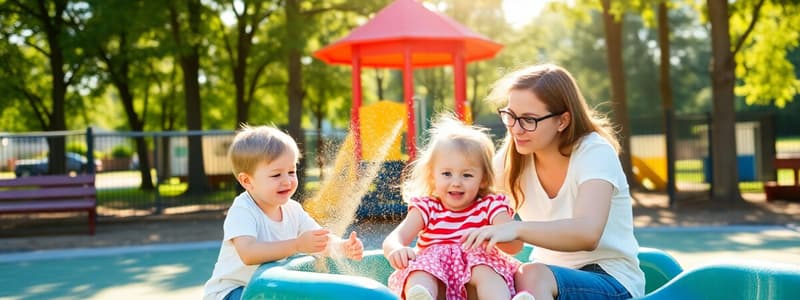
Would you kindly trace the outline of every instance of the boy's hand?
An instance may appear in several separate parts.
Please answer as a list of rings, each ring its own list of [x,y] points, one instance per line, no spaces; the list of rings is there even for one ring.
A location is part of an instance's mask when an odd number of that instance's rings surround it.
[[[362,241],[357,237],[357,234],[354,230],[350,235],[348,239],[346,240],[342,244],[343,251],[347,258],[354,260],[359,261],[363,258],[363,251],[364,249]]]
[[[304,232],[296,239],[297,243],[296,248],[297,252],[302,253],[306,253],[308,254],[321,252],[325,250],[328,244],[329,238],[329,231],[326,229],[318,229]]]
[[[387,258],[391,266],[396,269],[403,269],[408,267],[408,262],[412,260],[416,259],[416,254],[413,248],[407,247],[401,247],[392,251]]]

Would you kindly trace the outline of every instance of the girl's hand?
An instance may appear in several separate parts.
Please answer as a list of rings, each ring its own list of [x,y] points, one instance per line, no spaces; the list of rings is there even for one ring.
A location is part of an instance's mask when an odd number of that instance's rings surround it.
[[[324,251],[327,247],[329,239],[329,231],[326,229],[318,229],[304,232],[296,239],[296,252],[309,254],[314,253],[318,253]]]
[[[357,237],[357,233],[354,231],[350,234],[349,238],[342,243],[342,247],[346,257],[352,260],[360,261],[363,257],[363,251],[364,249],[362,241]]]
[[[392,251],[387,257],[387,259],[392,267],[396,269],[403,269],[408,267],[408,262],[412,260],[416,259],[416,253],[412,248],[408,247],[401,247]]]
[[[485,245],[485,249],[489,251],[495,247],[497,243],[509,242],[517,239],[517,226],[518,222],[511,222],[502,224],[486,226],[471,231],[461,237],[462,248],[466,250],[471,250]]]

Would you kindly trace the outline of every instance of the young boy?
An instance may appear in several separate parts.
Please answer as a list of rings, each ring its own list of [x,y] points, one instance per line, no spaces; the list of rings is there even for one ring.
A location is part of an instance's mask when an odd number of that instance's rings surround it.
[[[338,252],[350,259],[361,260],[363,253],[363,244],[353,231],[347,240],[342,240],[325,230],[305,212],[300,204],[290,198],[297,189],[296,167],[300,154],[295,141],[287,134],[275,128],[266,126],[250,127],[245,125],[235,137],[228,151],[234,174],[245,191],[236,197],[224,220],[224,234],[218,259],[211,277],[206,283],[204,289],[204,299],[238,300],[254,272],[260,264],[279,260],[298,253],[318,253],[326,255]]]

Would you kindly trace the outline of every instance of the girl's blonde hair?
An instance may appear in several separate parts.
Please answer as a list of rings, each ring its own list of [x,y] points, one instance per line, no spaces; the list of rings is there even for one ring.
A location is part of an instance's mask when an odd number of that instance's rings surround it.
[[[299,149],[294,139],[284,132],[274,127],[268,126],[262,126],[252,127],[243,123],[241,128],[237,133],[232,142],[228,150],[228,158],[232,166],[232,171],[235,176],[243,172],[248,174],[252,174],[259,163],[264,162],[270,163],[279,157],[287,151],[291,151],[295,156],[298,161],[301,156]]]
[[[467,125],[457,119],[450,114],[441,114],[430,130],[430,137],[428,143],[418,154],[417,159],[410,163],[406,170],[406,177],[402,185],[404,201],[408,201],[413,197],[433,195],[435,186],[433,170],[437,154],[441,151],[458,151],[465,155],[474,159],[480,163],[483,174],[482,188],[478,191],[478,197],[483,197],[493,192],[494,173],[492,167],[492,158],[495,152],[495,147],[485,128]]]
[[[525,90],[533,92],[546,106],[550,112],[568,112],[571,117],[568,125],[565,130],[559,133],[559,152],[565,156],[569,156],[581,138],[592,132],[596,132],[606,139],[618,153],[620,145],[615,135],[615,131],[607,119],[589,107],[572,75],[565,69],[559,66],[551,64],[542,64],[524,68],[506,75],[495,84],[489,96],[489,100],[502,105],[507,102],[509,92],[516,90]],[[524,195],[521,189],[520,179],[522,170],[526,169],[528,161],[522,155],[517,152],[510,133],[508,134],[501,149],[505,152],[504,167],[504,176],[506,180],[503,184],[509,191],[515,200],[515,208],[519,208],[524,201]]]

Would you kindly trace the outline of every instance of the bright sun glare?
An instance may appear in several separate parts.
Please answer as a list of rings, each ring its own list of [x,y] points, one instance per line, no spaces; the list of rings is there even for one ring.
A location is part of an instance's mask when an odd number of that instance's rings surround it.
[[[541,10],[548,2],[551,2],[555,0],[503,0],[502,7],[507,21],[514,27],[519,28],[531,22],[534,17],[538,15]]]

